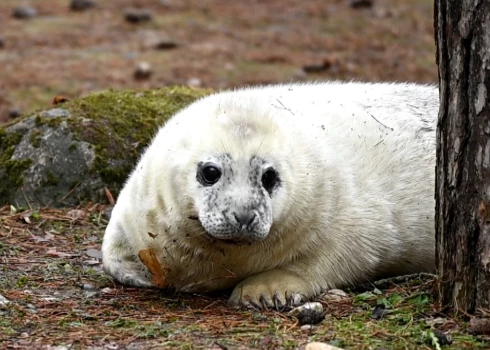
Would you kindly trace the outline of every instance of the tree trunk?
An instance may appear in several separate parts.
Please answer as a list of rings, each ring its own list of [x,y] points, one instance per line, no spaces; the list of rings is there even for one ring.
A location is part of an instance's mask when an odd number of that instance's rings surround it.
[[[436,261],[440,278],[439,285],[440,302],[454,311],[474,313],[481,309],[488,309],[490,302],[490,106],[489,102],[490,94],[490,0],[435,0],[435,30],[440,89],[440,106],[437,133],[436,197]]]

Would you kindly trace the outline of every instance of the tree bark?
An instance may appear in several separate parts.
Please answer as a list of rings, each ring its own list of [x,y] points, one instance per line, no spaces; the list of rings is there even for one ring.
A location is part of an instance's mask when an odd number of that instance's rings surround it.
[[[435,193],[436,205],[435,227],[436,231],[436,262],[440,279],[439,284],[439,294],[441,305],[450,307],[454,311],[461,311],[472,314],[482,309],[488,309],[490,302],[490,103],[490,0],[435,0],[435,31],[437,51],[436,58],[439,70],[440,108],[438,119],[437,142],[436,189]]]

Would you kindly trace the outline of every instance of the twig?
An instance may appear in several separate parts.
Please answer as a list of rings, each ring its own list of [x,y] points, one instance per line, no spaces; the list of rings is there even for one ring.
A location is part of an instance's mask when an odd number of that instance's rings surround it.
[[[37,200],[45,207],[47,207],[46,203],[44,201],[41,197],[38,196],[36,192],[32,186],[30,186],[32,191],[34,194]]]
[[[392,131],[394,131],[394,129],[382,123],[371,114],[369,115],[377,122],[384,127],[391,130]]]
[[[58,200],[58,202],[62,202],[63,201],[74,192],[74,191],[81,183],[81,181],[79,181],[65,196]]]
[[[296,115],[288,108],[278,99],[277,98],[275,99],[283,108],[283,109],[287,110],[289,112],[294,116]]]
[[[418,273],[406,275],[391,277],[393,278],[382,279],[374,282],[368,283],[363,284],[355,287],[354,290],[363,289],[369,289],[375,287],[382,288],[391,284],[403,283],[417,278],[424,279],[432,279],[438,276],[434,274],[428,273],[421,272],[423,273]]]
[[[30,203],[25,194],[24,187],[22,186],[21,190],[24,198],[26,202],[29,207],[30,211],[32,211],[32,207]]]

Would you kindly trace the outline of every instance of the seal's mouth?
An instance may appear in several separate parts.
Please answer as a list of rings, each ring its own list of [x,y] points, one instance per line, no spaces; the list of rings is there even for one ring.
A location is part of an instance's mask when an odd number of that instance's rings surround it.
[[[242,245],[251,245],[255,242],[262,241],[260,240],[252,239],[249,231],[243,229],[234,231],[231,233],[237,235],[232,238],[225,238],[217,237],[208,232],[201,223],[198,216],[188,216],[188,219],[197,221],[200,223],[203,230],[203,236],[211,242],[214,243],[220,242],[225,244],[238,246]]]

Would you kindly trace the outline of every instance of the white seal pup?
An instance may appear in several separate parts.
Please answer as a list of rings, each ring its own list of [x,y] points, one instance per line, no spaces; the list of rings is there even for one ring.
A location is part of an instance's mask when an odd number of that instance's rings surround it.
[[[434,270],[434,195],[436,122],[439,104],[437,87],[402,83],[359,83],[326,82],[256,87],[218,93],[198,100],[172,117],[159,131],[145,152],[119,195],[104,237],[102,248],[104,270],[124,285],[152,287],[150,272],[138,259],[138,251],[151,248],[166,272],[168,286],[180,291],[197,292],[234,288],[229,301],[230,306],[279,308],[309,299],[328,289],[339,288],[383,277]]]

